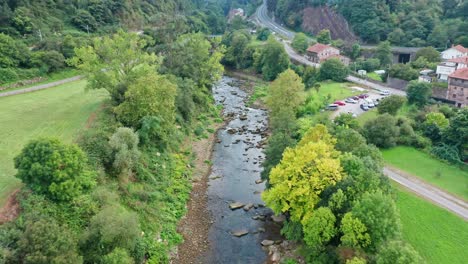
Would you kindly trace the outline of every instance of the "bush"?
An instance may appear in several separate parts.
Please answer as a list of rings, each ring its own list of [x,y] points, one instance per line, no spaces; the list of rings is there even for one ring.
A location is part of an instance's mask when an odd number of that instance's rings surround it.
[[[395,116],[400,108],[403,106],[406,101],[406,98],[401,96],[396,95],[392,95],[390,96],[385,98],[380,101],[378,109],[379,114],[382,114],[387,113],[391,115]]]
[[[138,148],[139,139],[137,134],[130,128],[121,127],[110,137],[109,144],[113,152],[113,167],[119,175],[124,176],[128,176],[134,168],[140,156]]]
[[[392,147],[396,145],[397,139],[399,135],[399,129],[396,123],[397,120],[392,116],[388,114],[384,114],[379,116],[374,119],[367,121],[364,126],[364,134],[368,142],[374,144],[379,147],[386,148]]]
[[[347,77],[348,73],[348,68],[339,60],[335,58],[334,58],[327,60],[321,64],[320,71],[320,78],[323,80],[331,79],[331,80],[339,82],[343,82],[346,77]]]
[[[456,164],[461,162],[460,155],[459,157],[458,149],[454,146],[452,146],[441,143],[439,145],[432,147],[431,153],[440,159],[448,161],[448,162]]]
[[[14,70],[11,68],[0,68],[0,84],[5,83],[14,82],[18,80],[18,75],[15,70]]]
[[[389,73],[390,77],[402,79],[408,81],[414,80],[418,78],[419,74],[417,70],[413,69],[409,64],[395,64],[390,68]]]
[[[415,81],[411,81],[408,86],[407,89],[407,97],[408,101],[410,104],[414,104],[420,107],[421,107],[427,104],[431,95],[432,95],[432,89],[430,84],[428,83]]]
[[[93,174],[86,169],[87,158],[81,149],[75,145],[66,145],[55,139],[38,139],[30,142],[25,146],[20,154],[14,158],[15,167],[18,171],[16,177],[18,178],[36,193],[43,194],[54,200],[70,200],[79,195],[94,184]]]

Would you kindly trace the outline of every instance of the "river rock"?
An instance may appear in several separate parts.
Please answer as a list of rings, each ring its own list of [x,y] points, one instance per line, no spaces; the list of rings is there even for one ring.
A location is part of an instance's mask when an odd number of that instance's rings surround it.
[[[264,182],[263,181],[262,179],[259,179],[255,181],[256,184],[260,184]]]
[[[281,257],[279,252],[277,251],[275,251],[272,255],[270,259],[273,263],[279,263]]]
[[[247,120],[248,116],[247,118],[247,115],[242,115],[238,118],[243,121],[246,120]]]
[[[274,244],[274,241],[270,240],[263,240],[261,243],[262,246],[270,246]]]
[[[260,227],[256,230],[261,233],[264,232],[265,232],[265,228],[261,227]]]
[[[245,229],[243,229],[239,230],[231,231],[231,233],[232,235],[237,237],[241,237],[248,234],[249,232],[249,231]]]
[[[231,203],[229,206],[229,207],[231,210],[235,210],[240,208],[244,206],[244,204],[239,202],[233,202],[235,203]]]
[[[214,176],[210,176],[209,179],[211,180],[215,180],[221,178],[221,176],[215,175]]]
[[[229,128],[228,130],[227,128],[227,132],[230,134],[234,134],[238,131],[237,130],[233,128]]]
[[[247,204],[242,208],[246,211],[250,211],[248,210],[252,209],[253,206],[255,206],[251,203]]]
[[[286,219],[287,218],[283,215],[279,215],[277,217],[276,215],[272,215],[271,218],[275,223],[283,223]]]

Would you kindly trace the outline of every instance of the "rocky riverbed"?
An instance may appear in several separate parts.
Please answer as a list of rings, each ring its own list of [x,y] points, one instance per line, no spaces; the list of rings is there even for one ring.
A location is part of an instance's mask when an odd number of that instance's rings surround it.
[[[264,182],[260,179],[261,165],[265,157],[263,151],[267,136],[268,123],[267,112],[263,109],[252,108],[245,105],[249,95],[241,88],[243,84],[240,80],[224,76],[222,80],[213,90],[215,99],[217,104],[223,105],[223,114],[230,120],[224,128],[218,131],[216,144],[213,151],[212,160],[212,171],[209,177],[207,194],[208,198],[207,207],[212,218],[208,236],[209,240],[209,248],[198,261],[202,263],[265,263],[270,256],[270,259],[275,252],[269,252],[269,248],[274,247],[281,243],[281,237],[279,233],[281,219],[273,219],[271,210],[265,207],[260,195],[265,187]],[[263,246],[262,241],[268,241]]]

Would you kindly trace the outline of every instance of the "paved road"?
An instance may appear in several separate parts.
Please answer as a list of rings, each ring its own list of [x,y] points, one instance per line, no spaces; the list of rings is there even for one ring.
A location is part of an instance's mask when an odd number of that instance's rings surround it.
[[[406,176],[392,168],[386,167],[383,170],[384,174],[393,180],[400,184],[419,195],[419,196],[436,204],[460,216],[466,220],[468,220],[468,203],[451,195],[444,192],[439,189],[432,186],[414,177]]]
[[[0,97],[5,97],[20,94],[32,92],[57,86],[63,84],[79,80],[83,78],[83,76],[76,76],[70,78],[64,79],[57,81],[44,84],[40,85],[38,85],[23,89],[0,93]]]
[[[403,173],[389,167],[385,167],[383,171],[388,177],[415,193],[419,196],[436,204],[460,216],[468,221],[468,204],[464,201],[420,180],[415,177],[407,176]],[[295,33],[274,22],[268,15],[265,1],[257,10],[256,15],[257,22],[289,40],[294,38]],[[376,90],[389,90],[391,94],[395,94],[405,96],[405,92],[361,79],[350,75],[345,79],[351,82],[355,83],[362,87],[366,87]],[[289,41],[282,40],[285,49],[291,59],[303,64],[315,67],[319,67],[319,65],[311,62],[295,52],[289,44]],[[335,112],[332,116],[336,116],[340,113],[345,113],[350,112],[359,115],[365,112],[360,109],[359,104],[348,104],[345,106],[340,106],[339,110]],[[368,91],[370,98],[375,99],[381,97],[376,91]],[[368,48],[372,46],[365,46]]]

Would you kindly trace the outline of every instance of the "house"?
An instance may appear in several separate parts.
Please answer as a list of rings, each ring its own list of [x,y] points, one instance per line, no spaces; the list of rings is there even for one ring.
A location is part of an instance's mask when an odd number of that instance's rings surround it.
[[[321,63],[331,58],[337,58],[344,64],[349,66],[350,60],[348,57],[340,55],[340,50],[332,46],[319,43],[316,44],[312,46],[311,46],[307,49],[305,57],[310,61],[316,63]]]
[[[456,45],[458,46],[453,46],[450,48],[440,53],[443,60],[446,60],[468,56],[468,49],[460,45]]]
[[[450,59],[439,64],[438,64],[436,72],[438,80],[441,81],[446,81],[448,80],[448,76],[454,72],[459,69],[466,68],[468,67],[468,56],[465,56],[461,57]]]
[[[455,105],[458,107],[464,107],[468,106],[468,66],[457,70],[453,73],[449,75],[448,80],[448,90],[446,99],[453,101],[455,101]]]
[[[431,83],[432,81],[432,76],[434,75],[434,71],[429,69],[424,69],[419,72],[419,76],[418,81],[420,82],[424,82]]]
[[[238,16],[242,18],[245,18],[245,13],[243,9],[241,8],[237,8],[235,9],[231,9],[229,12],[228,17],[228,21],[231,21],[234,17]]]

